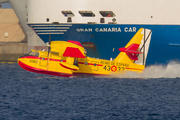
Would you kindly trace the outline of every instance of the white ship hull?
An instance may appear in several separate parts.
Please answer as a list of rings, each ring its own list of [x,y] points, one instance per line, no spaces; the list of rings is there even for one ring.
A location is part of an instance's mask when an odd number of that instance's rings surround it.
[[[176,0],[173,1],[169,0],[127,0],[97,0],[99,1],[91,0],[65,0],[28,0],[27,7],[27,14],[28,12],[27,21],[30,27],[31,26],[44,42],[48,42],[49,34],[51,34],[51,39],[54,40],[69,40],[67,39],[76,40],[82,42],[88,51],[90,56],[93,56],[107,59],[112,58],[118,54],[118,48],[124,46],[125,43],[136,33],[139,28],[143,27],[152,30],[152,41],[150,47],[149,54],[147,60],[147,64],[166,63],[172,60],[176,59],[180,59],[178,54],[180,51],[180,33],[180,17],[179,13],[180,9],[180,1]],[[106,16],[106,13],[110,13],[110,17]],[[69,14],[65,14],[66,11]]]

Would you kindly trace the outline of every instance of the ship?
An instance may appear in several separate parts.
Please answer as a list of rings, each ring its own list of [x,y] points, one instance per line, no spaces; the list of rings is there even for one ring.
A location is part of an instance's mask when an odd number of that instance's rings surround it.
[[[79,41],[87,51],[87,55],[91,57],[93,56],[97,58],[106,59],[114,59],[119,53],[118,49],[122,47],[134,36],[138,29],[143,28],[147,29],[151,29],[153,33],[151,39],[150,49],[148,54],[147,61],[146,60],[147,65],[158,64],[166,64],[173,60],[174,61],[178,61],[180,58],[180,18],[179,14],[180,8],[180,1],[176,0],[173,1],[169,0],[102,0],[50,0],[27,0],[27,5],[26,22],[34,31],[46,44],[49,40],[54,41],[66,41],[70,40]]]

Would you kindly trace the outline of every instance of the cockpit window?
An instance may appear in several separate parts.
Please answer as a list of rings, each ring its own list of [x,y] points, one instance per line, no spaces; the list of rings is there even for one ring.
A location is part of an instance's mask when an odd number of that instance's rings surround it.
[[[29,55],[34,56],[40,57],[39,56],[39,52],[35,52],[31,51],[30,50]]]
[[[79,11],[79,13],[80,13],[82,17],[95,17],[95,14],[91,11]]]
[[[62,11],[62,14],[66,17],[74,17],[74,14],[70,11]]]
[[[30,55],[32,51],[31,51],[27,54]]]
[[[33,56],[37,53],[35,52],[30,51],[32,52],[28,55],[33,55]]]
[[[100,11],[99,13],[104,17],[115,17],[115,14],[111,11]]]
[[[35,55],[35,56],[39,57],[39,53],[38,51]]]

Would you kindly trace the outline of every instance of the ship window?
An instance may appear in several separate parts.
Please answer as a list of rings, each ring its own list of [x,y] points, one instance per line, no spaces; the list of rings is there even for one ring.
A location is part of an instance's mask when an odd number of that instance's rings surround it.
[[[105,23],[105,19],[104,18],[100,18],[100,23]]]
[[[95,14],[91,11],[79,11],[79,13],[80,13],[82,17],[95,17]]]
[[[67,22],[72,22],[72,21],[71,17],[68,17],[67,20]]]
[[[74,17],[74,14],[70,11],[62,11],[62,14],[66,17]]]
[[[49,22],[49,18],[47,18],[46,21]]]
[[[99,13],[104,17],[115,17],[115,14],[111,11],[100,11]]]

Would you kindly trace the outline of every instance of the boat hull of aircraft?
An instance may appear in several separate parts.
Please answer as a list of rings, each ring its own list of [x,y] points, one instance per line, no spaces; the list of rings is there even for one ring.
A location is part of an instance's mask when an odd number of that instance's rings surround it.
[[[76,76],[104,76],[112,74],[123,74],[127,71],[131,71],[140,72],[145,69],[145,63],[147,55],[151,37],[152,32],[149,30],[147,30],[147,37],[144,36],[145,32],[146,32],[145,29],[141,28],[125,47],[118,49],[121,51],[119,55],[113,60],[107,60],[95,58],[93,58],[86,56],[86,51],[79,42],[75,41],[55,41],[51,42],[50,46],[50,50],[46,51],[41,51],[31,50],[31,52],[27,55],[20,57],[18,60],[19,66],[28,71],[44,74],[59,76],[65,77]]]

